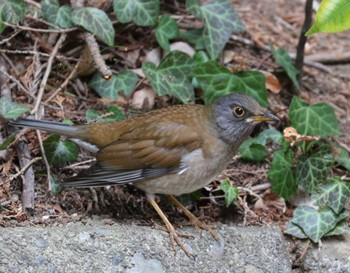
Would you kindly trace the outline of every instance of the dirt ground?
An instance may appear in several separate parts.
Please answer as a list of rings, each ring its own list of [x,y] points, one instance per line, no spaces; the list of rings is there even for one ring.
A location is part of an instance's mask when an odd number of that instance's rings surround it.
[[[142,192],[130,186],[90,190],[64,190],[55,196],[48,192],[45,166],[40,160],[33,164],[37,179],[35,189],[35,209],[31,212],[22,212],[21,207],[21,178],[0,185],[0,203],[2,210],[0,217],[0,227],[25,226],[54,226],[78,221],[87,222],[91,214],[106,215],[106,224],[111,221],[135,222],[141,225],[162,225],[161,221],[145,199]],[[300,0],[291,1],[275,0],[243,0],[241,1],[232,1],[246,28],[246,32],[235,34],[225,48],[233,54],[229,66],[246,69],[258,69],[273,72],[278,76],[284,87],[279,94],[269,94],[269,109],[283,120],[277,125],[277,129],[281,130],[288,125],[287,115],[290,101],[293,95],[291,86],[287,81],[274,61],[271,54],[265,47],[271,44],[285,49],[294,54],[304,17],[304,1]],[[269,147],[270,157],[261,164],[245,162],[239,156],[235,157],[227,170],[213,183],[196,195],[181,197],[181,201],[196,215],[213,223],[217,221],[239,225],[262,225],[273,220],[283,227],[293,213],[293,206],[280,199],[270,192],[266,173],[272,161],[271,154],[276,147]],[[335,60],[318,66],[305,65],[301,83],[301,96],[307,103],[326,102],[332,105],[340,123],[341,135],[335,138],[344,148],[350,151],[350,59],[339,61],[343,53],[349,52],[350,48],[349,31],[336,34],[317,34],[309,38],[306,48],[306,57],[318,55],[333,56]],[[62,94],[52,101],[53,108],[48,107],[44,118],[55,119],[70,119],[83,123],[88,108],[103,109],[103,101],[92,91],[79,98]],[[239,204],[226,208],[224,203],[223,194],[219,189],[219,181],[228,176],[237,186],[245,188],[255,188],[257,194],[265,198],[267,207],[256,207],[256,198],[249,194],[242,194]],[[186,225],[186,219],[162,197],[158,197],[162,200],[161,205],[168,215],[171,222],[177,225]],[[27,131],[26,136],[33,158],[41,155],[35,132]],[[5,181],[4,171],[12,175],[19,171],[14,167],[18,164],[14,153],[10,160],[3,163],[3,181]],[[12,62],[21,72],[32,60],[19,55],[11,55]],[[62,169],[53,169],[52,172],[63,178],[73,175],[77,168],[68,166]],[[120,51],[115,69],[125,69]],[[57,77],[51,75],[50,84],[62,82],[62,77],[57,72]],[[78,161],[90,160],[92,156],[82,151]],[[149,41],[139,31],[137,38],[141,45]],[[25,96],[19,94],[17,102],[27,103]],[[350,176],[345,171],[333,170],[337,174]],[[158,107],[164,103],[159,99],[155,105]],[[15,41],[21,46],[23,42],[19,38]],[[140,49],[139,54],[141,58],[145,51]],[[85,163],[80,168],[86,167],[91,163]],[[138,59],[134,68],[140,64]],[[296,256],[301,254],[297,251]]]

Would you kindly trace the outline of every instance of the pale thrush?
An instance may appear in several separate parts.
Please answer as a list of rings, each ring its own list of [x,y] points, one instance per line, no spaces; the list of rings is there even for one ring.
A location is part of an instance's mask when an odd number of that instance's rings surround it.
[[[210,231],[214,237],[218,238],[215,232],[201,222],[171,195],[179,195],[192,192],[209,184],[225,169],[243,141],[247,139],[256,125],[260,122],[278,120],[278,118],[262,109],[254,98],[242,94],[234,93],[218,99],[209,105],[179,105],[152,111],[136,117],[120,121],[74,126],[48,121],[20,119],[10,121],[10,125],[37,129],[81,139],[97,146],[98,150],[96,154],[97,163],[88,174],[76,176],[66,181],[65,185],[75,187],[94,187],[127,184],[131,184],[145,192],[148,200],[158,213],[166,225],[174,248],[176,241],[187,255],[191,255],[180,239],[174,228],[163,213],[155,201],[155,194],[164,194],[184,211],[193,224]]]

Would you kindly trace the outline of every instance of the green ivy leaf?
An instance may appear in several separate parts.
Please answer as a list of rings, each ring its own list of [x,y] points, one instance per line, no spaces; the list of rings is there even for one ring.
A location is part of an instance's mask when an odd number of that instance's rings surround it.
[[[48,21],[48,22],[56,25],[56,20],[59,7],[59,1],[57,0],[42,0],[41,3],[42,11],[44,19]]]
[[[238,192],[238,188],[236,186],[232,185],[228,179],[224,179],[226,180],[221,181],[220,188],[224,193],[225,197],[225,203],[228,208],[233,202],[237,200],[239,191]]]
[[[196,50],[201,50],[206,48],[205,41],[203,37],[203,29],[192,29],[184,32],[180,32],[179,36],[187,41],[192,44],[194,44]]]
[[[300,227],[292,223],[294,222],[290,221],[289,221],[286,226],[284,233],[289,234],[295,237],[300,239],[304,239],[308,238],[307,236]]]
[[[283,136],[278,130],[272,129],[268,129],[261,132],[256,139],[257,139],[257,143],[261,144],[262,145],[266,145],[269,139],[270,140],[279,144],[282,144]]]
[[[69,28],[74,26],[74,24],[72,20],[72,11],[70,7],[66,5],[65,5],[61,7],[59,5],[59,1],[57,0],[43,0],[42,2],[41,0],[42,10],[44,19],[45,19],[50,23],[63,28]]]
[[[287,200],[293,195],[297,193],[298,186],[296,179],[295,167],[293,167],[293,160],[294,154],[289,148],[287,151],[279,150],[275,151],[273,155],[273,159],[271,167],[268,173],[268,177],[272,184],[272,190],[277,193],[285,199]]]
[[[91,108],[87,110],[85,114],[86,121],[89,123],[97,121],[101,120],[99,118],[101,115],[102,114],[98,111],[94,109],[91,109]]]
[[[295,67],[292,60],[287,52],[282,48],[275,50],[271,45],[271,51],[277,63],[282,66],[282,67],[285,71],[294,84],[294,85],[298,87],[299,85],[297,78],[297,74],[299,73]]]
[[[2,22],[6,22],[12,24],[16,24],[21,21],[23,20],[25,13],[26,8],[25,4],[23,0],[3,0],[1,1],[0,2],[0,13],[2,18],[1,20]]]
[[[341,235],[350,231],[348,225],[348,221],[346,219],[342,219],[344,220],[339,221],[335,227],[335,228],[331,230],[331,231],[324,235],[325,237],[332,236],[336,236]]]
[[[91,7],[79,7],[72,10],[72,19],[75,24],[81,26],[92,33],[99,38],[105,43],[109,46],[113,46],[114,42],[115,32],[111,21],[105,12],[99,9]]]
[[[204,92],[204,99],[206,104],[212,103],[215,99],[228,94],[237,92],[249,95],[253,97],[264,107],[268,106],[267,97],[267,92],[265,84],[265,77],[261,72],[255,71],[246,71],[233,74],[225,67],[220,65],[214,61],[209,61],[199,66],[192,72],[192,76],[195,77],[198,83]]]
[[[170,51],[169,39],[170,40],[176,38],[179,36],[179,29],[176,23],[176,21],[169,16],[162,16],[159,22],[158,26],[155,31],[156,38],[159,44],[164,50],[169,51]]]
[[[58,194],[62,191],[63,187],[62,183],[59,178],[55,175],[53,175],[51,174],[49,179],[50,179],[51,188],[51,192],[53,195],[57,195]]]
[[[333,157],[328,146],[322,145],[319,149],[312,153],[301,154],[298,158],[296,166],[296,171],[298,184],[302,185],[307,191],[312,192],[319,185],[325,181],[330,171],[330,170],[334,163]]]
[[[122,120],[126,118],[124,113],[119,107],[115,106],[112,105],[107,108],[104,114],[94,109],[91,109],[87,110],[86,114],[86,118],[87,122],[110,122]],[[106,115],[106,114],[110,114],[111,115]]]
[[[235,11],[230,0],[222,0],[208,1],[204,4],[200,6],[199,4],[199,0],[187,0],[186,3],[187,10],[188,10],[198,18],[204,22],[204,27],[203,36],[206,49],[211,59],[213,60],[217,59],[218,56],[234,31],[243,31],[244,27],[238,16]]]
[[[311,35],[318,32],[338,32],[346,30],[350,28],[350,4],[348,0],[323,0],[320,5],[316,14],[316,19],[314,23],[306,34],[307,35]]]
[[[159,7],[160,5],[159,0],[113,0],[113,8],[117,18],[120,23],[128,23],[133,21],[136,25],[141,26],[154,26],[157,22],[159,14]]]
[[[327,184],[319,186],[313,193],[312,197],[317,203],[320,206],[327,206],[333,209],[333,210],[337,215],[343,210],[345,206],[350,200],[350,186],[345,183],[338,177],[327,180]]]
[[[292,126],[297,130],[299,134],[309,135],[313,136],[317,135],[324,136],[332,136],[340,134],[339,123],[335,115],[333,108],[329,105],[325,103],[319,103],[312,105],[308,105],[298,98],[299,97],[294,96],[291,104],[290,109],[288,114],[291,121]]]
[[[0,150],[4,150],[8,148],[7,147],[11,145],[16,139],[16,135],[12,135],[6,139],[5,140],[0,146]]]
[[[19,117],[22,114],[30,110],[26,107],[16,103],[10,101],[5,98],[0,98],[0,116],[4,117],[6,119],[11,119]]]
[[[149,80],[152,86],[156,92],[159,96],[167,95],[171,95],[176,97],[184,103],[189,103],[190,101],[194,101],[194,91],[189,76],[190,72],[194,69],[195,63],[187,54],[177,51],[172,51],[162,60],[160,64],[157,69],[155,64],[148,62],[144,63],[142,66],[143,71]]]
[[[111,78],[107,80],[101,77],[99,73],[95,73],[91,79],[87,84],[98,93],[102,97],[111,98],[109,99],[116,100],[119,96],[119,91],[123,91],[126,96],[128,96],[133,92],[136,85],[138,81],[138,77],[134,72],[130,71],[124,71],[126,72],[121,72],[117,75],[113,74]]]
[[[0,33],[1,33],[5,30],[6,26],[4,23],[4,20],[3,19],[1,7],[0,8]]]
[[[56,23],[59,27],[64,28],[69,28],[74,27],[74,24],[72,20],[72,10],[70,6],[64,5],[65,6],[61,6],[58,10],[56,21]]]
[[[336,154],[335,160],[346,169],[349,171],[350,171],[350,158],[349,154],[346,149],[343,148],[339,146],[335,148],[339,150],[339,154],[337,156]]]
[[[348,217],[348,212],[344,211],[338,215],[333,212],[330,208],[324,208],[318,211],[312,207],[304,206],[295,208],[293,216],[292,223],[300,227],[303,231],[313,242],[318,243],[321,238],[336,227],[337,223]]]
[[[67,162],[75,161],[77,159],[78,155],[78,147],[73,143],[69,141],[60,141],[60,136],[56,134],[49,136],[43,143],[44,145],[45,153],[47,157],[49,163],[56,167],[60,167],[64,166]]]
[[[239,152],[243,159],[248,160],[259,162],[261,162],[268,154],[266,148],[262,145],[258,143],[257,143],[255,138],[250,138],[245,141],[242,144],[239,148]]]

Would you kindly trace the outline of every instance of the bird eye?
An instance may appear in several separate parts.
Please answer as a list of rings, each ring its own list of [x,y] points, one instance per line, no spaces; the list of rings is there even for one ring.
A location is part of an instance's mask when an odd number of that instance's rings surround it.
[[[242,117],[245,113],[244,109],[243,108],[239,106],[235,106],[233,109],[234,113],[237,117]]]

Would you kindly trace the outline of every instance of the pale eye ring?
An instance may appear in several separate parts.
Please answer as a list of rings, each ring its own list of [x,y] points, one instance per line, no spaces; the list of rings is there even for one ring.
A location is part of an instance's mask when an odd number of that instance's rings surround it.
[[[234,114],[238,117],[242,117],[245,113],[245,112],[243,108],[239,106],[235,106],[233,109]]]

